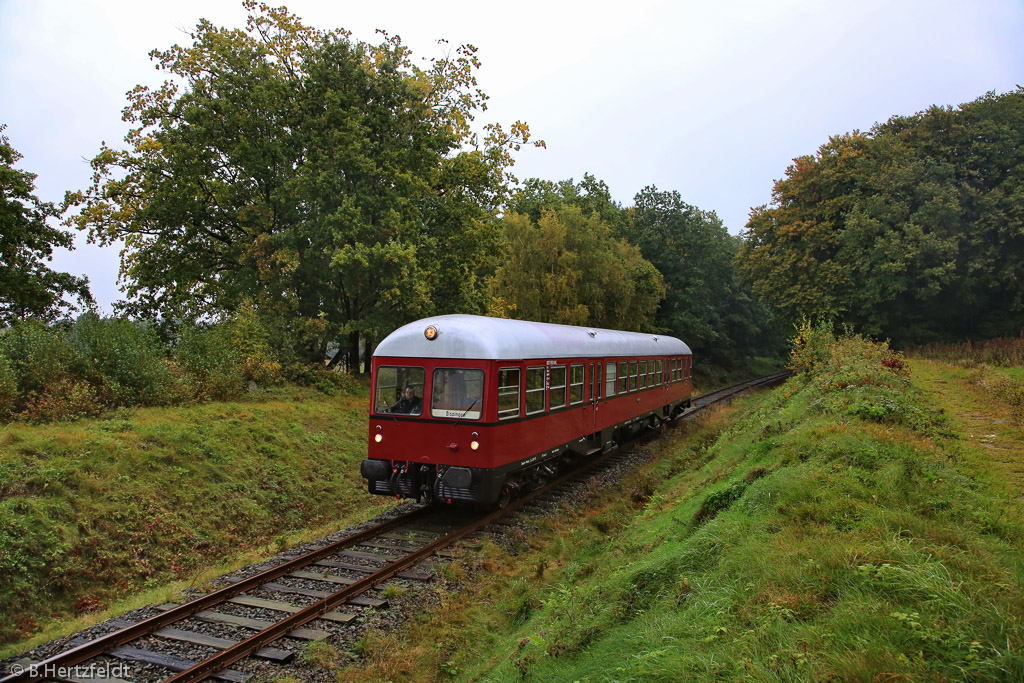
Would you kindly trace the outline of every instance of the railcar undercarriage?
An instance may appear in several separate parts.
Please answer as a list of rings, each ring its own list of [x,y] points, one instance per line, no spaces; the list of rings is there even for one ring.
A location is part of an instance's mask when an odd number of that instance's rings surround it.
[[[691,403],[686,400],[633,419],[556,448],[551,451],[499,468],[478,468],[406,461],[364,460],[361,467],[361,475],[368,480],[368,491],[373,494],[412,499],[421,502],[440,504],[467,503],[488,506],[496,504],[503,506],[522,493],[538,489],[573,465],[579,458],[590,457],[633,439],[642,432],[654,430],[674,418]]]

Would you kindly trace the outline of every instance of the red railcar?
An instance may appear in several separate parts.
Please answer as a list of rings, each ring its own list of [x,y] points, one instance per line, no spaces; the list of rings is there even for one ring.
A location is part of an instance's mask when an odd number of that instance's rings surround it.
[[[464,500],[487,505],[513,497],[518,489],[536,486],[574,458],[593,456],[640,429],[656,426],[690,404],[692,355],[687,345],[675,337],[465,315],[448,315],[424,319],[399,328],[380,343],[374,354],[368,456],[360,469],[371,493],[447,502]]]

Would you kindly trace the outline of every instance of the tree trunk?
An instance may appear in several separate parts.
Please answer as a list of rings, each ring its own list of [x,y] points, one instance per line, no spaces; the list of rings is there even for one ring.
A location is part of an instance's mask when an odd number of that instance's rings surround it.
[[[372,360],[372,353],[374,345],[374,338],[368,335],[364,337],[364,343],[363,372],[368,374],[371,372]]]
[[[349,345],[347,363],[347,372],[354,373],[358,372],[359,366],[359,333],[355,331],[349,334]]]

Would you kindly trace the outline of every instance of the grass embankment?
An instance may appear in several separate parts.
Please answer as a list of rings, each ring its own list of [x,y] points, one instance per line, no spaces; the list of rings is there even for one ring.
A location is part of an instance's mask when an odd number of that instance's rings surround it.
[[[663,456],[614,495],[602,496],[574,519],[554,523],[514,557],[491,547],[469,587],[401,636],[370,635],[359,647],[362,664],[339,672],[338,680],[547,680],[570,681],[787,680],[823,681],[970,680],[1024,680],[1024,542],[1020,485],[1006,467],[988,465],[987,448],[966,426],[963,418],[985,413],[989,423],[1006,419],[1012,407],[965,389],[954,368],[930,366],[921,385],[909,380],[904,360],[881,347],[819,331],[810,334],[797,357],[802,372],[778,390],[738,402],[734,420],[719,420],[656,445]],[[932,380],[949,383],[937,392]]]
[[[8,643],[0,655],[10,655],[29,644],[9,645],[44,628],[51,636],[70,624],[53,623],[71,616],[101,610],[115,601],[176,581],[193,580],[204,567],[280,548],[317,526],[366,518],[393,502],[366,494],[358,463],[365,456],[366,392],[330,397],[312,389],[282,388],[259,393],[240,401],[175,408],[146,408],[78,422],[43,425],[11,424],[0,430],[0,643]]]

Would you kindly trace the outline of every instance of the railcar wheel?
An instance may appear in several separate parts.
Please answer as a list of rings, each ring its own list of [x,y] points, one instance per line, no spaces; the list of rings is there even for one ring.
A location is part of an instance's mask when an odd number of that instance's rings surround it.
[[[497,508],[505,508],[512,500],[515,496],[518,490],[518,485],[514,482],[510,481],[506,481],[502,488],[501,492],[497,501]]]
[[[512,495],[511,488],[507,485],[503,487],[503,488],[497,502],[497,507],[502,509],[508,506],[511,501]]]

